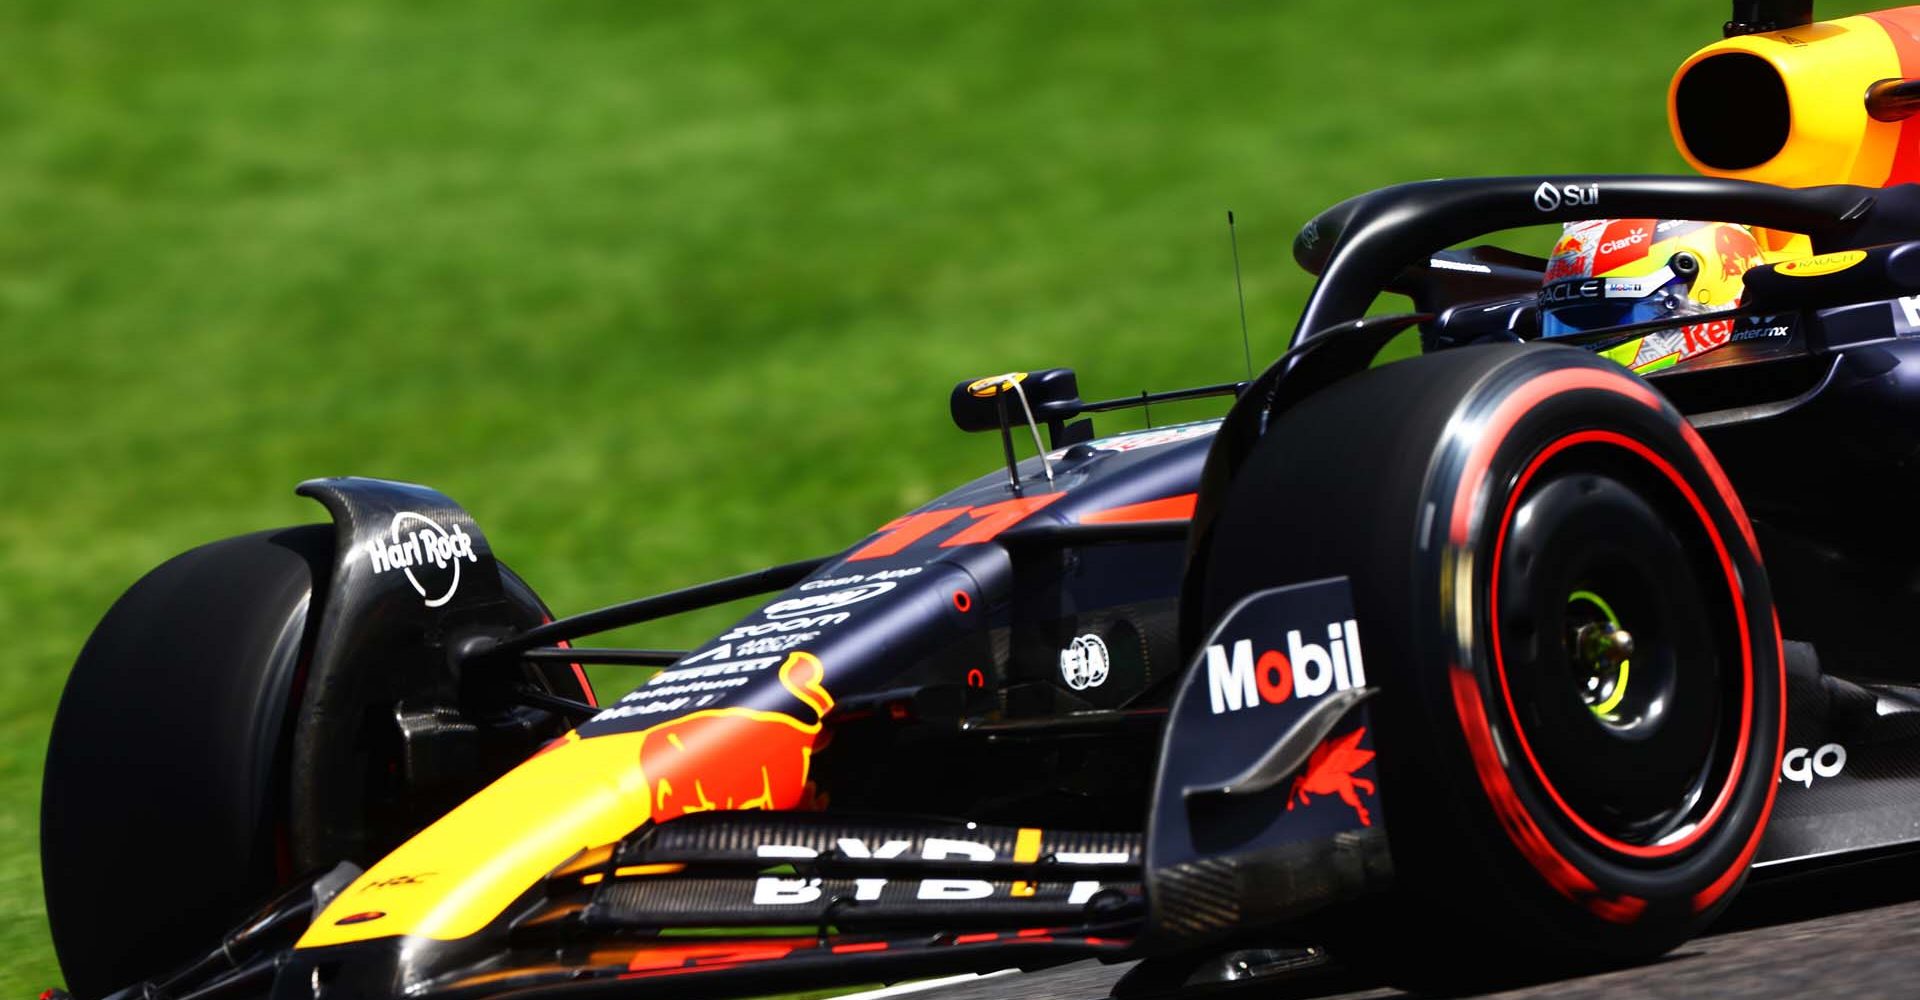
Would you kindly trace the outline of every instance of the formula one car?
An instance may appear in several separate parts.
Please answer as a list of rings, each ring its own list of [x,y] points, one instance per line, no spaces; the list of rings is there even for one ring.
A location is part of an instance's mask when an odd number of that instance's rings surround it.
[[[950,395],[958,427],[998,436],[1007,463],[835,553],[555,620],[462,507],[424,486],[346,477],[302,484],[333,522],[248,535],[194,549],[154,570],[116,603],[79,656],[53,729],[42,819],[47,903],[57,948],[75,994],[180,1000],[744,995],[1065,962],[1145,958],[1143,982],[1178,985],[1214,955],[1257,947],[1297,964],[1330,953],[1412,978],[1480,965],[1481,942],[1499,941],[1502,963],[1642,960],[1676,946],[1719,914],[1750,874],[1893,850],[1920,840],[1920,671],[1906,627],[1920,611],[1920,537],[1900,528],[1920,491],[1920,223],[1920,124],[1920,7],[1812,24],[1805,4],[1752,3],[1674,79],[1675,138],[1704,177],[1531,177],[1408,183],[1347,200],[1303,227],[1295,257],[1319,277],[1288,352],[1251,381],[1086,403],[1066,368],[969,379]],[[1722,220],[1772,235],[1736,306],[1541,337],[1546,259],[1469,243],[1487,232],[1597,218]],[[763,607],[692,651],[571,646],[610,629],[759,594]],[[1091,416],[1146,403],[1211,396],[1233,400],[1223,419],[1098,437]],[[632,693],[598,704],[579,664],[659,667]],[[1383,344],[1417,328],[1420,356],[1374,365]],[[1410,296],[1414,313],[1368,315],[1381,292]]]

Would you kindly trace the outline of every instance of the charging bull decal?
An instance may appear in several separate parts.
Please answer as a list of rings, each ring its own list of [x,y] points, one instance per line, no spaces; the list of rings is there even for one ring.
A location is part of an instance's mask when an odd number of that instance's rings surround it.
[[[1727,280],[1739,278],[1750,268],[1762,262],[1762,251],[1758,243],[1746,230],[1723,225],[1715,233],[1716,250],[1722,262],[1722,279]]]
[[[780,685],[813,712],[814,722],[803,722],[784,713],[732,707],[697,711],[647,729],[640,741],[639,764],[648,793],[650,818],[657,823],[689,813],[718,809],[795,809],[811,804],[812,790],[808,780],[811,756],[824,719],[835,701],[823,686],[824,670],[819,659],[808,652],[793,652],[778,669]]]

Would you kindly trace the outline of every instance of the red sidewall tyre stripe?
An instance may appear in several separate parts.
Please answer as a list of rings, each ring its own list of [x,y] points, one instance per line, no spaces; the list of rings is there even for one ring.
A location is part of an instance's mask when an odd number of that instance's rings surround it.
[[[585,703],[592,707],[599,707],[591,682],[582,664],[576,662],[568,664],[583,696]],[[552,623],[553,619],[551,615],[543,611],[541,617],[542,624]],[[571,648],[569,640],[557,640],[555,645],[560,648]]]
[[[1582,833],[1613,852],[1637,858],[1658,858],[1678,853],[1693,845],[1713,827],[1732,798],[1742,777],[1754,708],[1753,661],[1749,624],[1736,569],[1722,538],[1698,496],[1671,464],[1640,442],[1611,431],[1588,430],[1566,435],[1551,443],[1533,458],[1510,492],[1497,532],[1489,589],[1489,617],[1496,624],[1489,632],[1497,680],[1523,754],[1547,795]],[[1736,615],[1741,647],[1743,701],[1735,751],[1726,779],[1705,816],[1683,837],[1653,845],[1635,845],[1604,834],[1569,806],[1541,766],[1520,721],[1508,682],[1498,627],[1499,574],[1507,531],[1519,501],[1532,477],[1547,460],[1573,446],[1594,443],[1610,444],[1629,450],[1661,472],[1683,495],[1707,531],[1718,558]]]
[[[1581,389],[1598,389],[1625,395],[1657,411],[1662,407],[1660,397],[1644,384],[1629,380],[1623,375],[1592,368],[1566,368],[1542,374],[1512,390],[1487,419],[1477,443],[1461,473],[1451,513],[1449,536],[1454,545],[1465,545],[1470,531],[1475,505],[1494,455],[1516,422],[1543,400],[1563,392]]]
[[[1448,671],[1454,706],[1476,774],[1500,824],[1519,853],[1554,890],[1610,924],[1633,924],[1647,908],[1646,900],[1627,894],[1610,895],[1602,891],[1593,878],[1554,846],[1515,789],[1496,745],[1477,676],[1470,663],[1453,662]],[[1514,426],[1540,403],[1569,391],[1594,390],[1611,392],[1659,411],[1673,413],[1653,389],[1623,373],[1584,366],[1546,371],[1509,390],[1487,418],[1461,469],[1448,522],[1448,538],[1455,547],[1466,547],[1492,462]],[[1775,784],[1769,780],[1752,835],[1732,864],[1692,898],[1694,912],[1704,911],[1724,897],[1745,872],[1763,836],[1774,802]],[[1734,520],[1757,566],[1760,556],[1753,530],[1728,480],[1701,439],[1683,419],[1673,415],[1682,435]],[[1745,606],[1735,586],[1735,603],[1740,622],[1747,695],[1743,708],[1739,760],[1744,764],[1755,699],[1750,635]],[[1780,706],[1773,773],[1777,774],[1785,727],[1784,674],[1776,614],[1774,623]],[[1724,568],[1731,570],[1731,558],[1696,492],[1683,486],[1683,491],[1712,534]],[[1743,775],[1736,765],[1709,818],[1717,820]],[[1676,470],[1662,460],[1669,478],[1680,481]],[[1656,847],[1659,856],[1674,852]]]
[[[1516,793],[1497,753],[1475,672],[1456,663],[1448,669],[1455,708],[1461,722],[1476,773],[1493,806],[1498,821],[1521,854],[1554,890],[1609,922],[1624,924],[1635,922],[1647,906],[1646,900],[1629,895],[1609,897],[1602,894],[1596,882],[1555,848]]]
[[[1778,781],[1768,781],[1766,785],[1766,797],[1755,829],[1735,862],[1712,883],[1693,898],[1693,910],[1697,913],[1707,910],[1720,900],[1737,882],[1750,865],[1764,837],[1778,787]],[[1785,659],[1777,612],[1775,610],[1771,621],[1779,676],[1780,691],[1779,730],[1782,738],[1776,741],[1776,749],[1770,775],[1779,775],[1786,743],[1784,738],[1787,722],[1787,706],[1785,696]]]

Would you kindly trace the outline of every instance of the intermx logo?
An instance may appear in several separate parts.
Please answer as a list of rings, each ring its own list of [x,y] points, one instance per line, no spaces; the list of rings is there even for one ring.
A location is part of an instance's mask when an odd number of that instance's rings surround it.
[[[1294,697],[1316,698],[1330,691],[1365,686],[1364,663],[1355,619],[1327,625],[1327,645],[1302,641],[1302,631],[1288,630],[1285,651],[1270,649],[1255,655],[1252,640],[1240,639],[1229,645],[1216,644],[1206,647],[1206,662],[1211,712],[1216,715],[1243,710],[1261,703],[1280,704]]]

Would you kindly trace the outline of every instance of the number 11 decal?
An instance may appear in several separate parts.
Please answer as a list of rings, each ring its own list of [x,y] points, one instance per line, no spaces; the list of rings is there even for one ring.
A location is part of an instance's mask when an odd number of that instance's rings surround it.
[[[848,561],[870,560],[895,555],[966,514],[974,522],[941,543],[939,547],[946,548],[989,542],[1004,531],[1064,496],[1064,491],[1006,500],[978,507],[959,507],[927,511],[898,518],[882,526],[878,537],[850,555]]]

